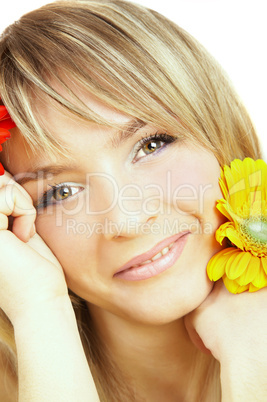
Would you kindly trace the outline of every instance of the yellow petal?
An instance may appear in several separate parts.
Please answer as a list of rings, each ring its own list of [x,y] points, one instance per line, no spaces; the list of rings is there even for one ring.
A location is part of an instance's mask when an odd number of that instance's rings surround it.
[[[244,248],[243,241],[242,243],[242,238],[238,231],[232,227],[231,228],[230,226],[226,228],[225,233],[227,238],[236,246],[240,249],[243,250]]]
[[[261,263],[264,270],[267,275],[267,257],[262,257],[261,259]]]
[[[209,279],[213,281],[217,281],[219,279],[224,275],[225,271],[225,267],[229,257],[230,256],[234,253],[236,253],[236,249],[234,248],[228,248],[222,250],[213,256],[209,261],[207,267],[207,272]]]
[[[255,292],[259,290],[259,288],[254,286],[252,283],[249,285],[249,292]]]
[[[234,259],[229,259],[229,261],[227,262],[225,271],[226,275],[230,280],[234,280],[240,277],[244,272],[247,268],[251,259],[252,255],[248,252],[237,251],[238,252],[234,255]]]
[[[249,215],[248,217],[254,216],[258,216],[265,217],[265,220],[267,216],[266,215],[267,211],[266,210],[266,201],[264,200],[260,200],[256,199],[251,203],[249,211]],[[264,191],[261,191],[261,195],[263,196],[263,195],[267,196]]]
[[[239,277],[246,269],[246,264],[243,264],[239,261],[243,259],[243,252],[238,250],[236,250],[236,252],[231,255],[226,264],[225,269],[225,273],[228,278],[233,280],[239,278]]]
[[[223,224],[216,230],[215,237],[217,241],[221,244],[226,236],[226,230],[227,228],[232,226],[232,224],[231,222],[227,222]]]
[[[245,270],[244,270],[242,274],[237,280],[237,281],[240,286],[244,286],[250,284],[260,273],[260,259],[257,257],[252,256],[249,252],[243,254],[247,254],[251,257],[250,258]],[[243,261],[243,258],[240,262],[241,265]]]
[[[262,160],[255,161],[250,158],[246,158],[242,161],[237,159],[231,162],[230,167],[226,166],[222,169],[221,174],[220,185],[223,189],[223,194],[225,199],[232,207],[233,211],[237,212],[241,205],[247,202],[250,204],[257,200],[262,202],[267,199],[266,189],[267,185],[267,164]],[[228,187],[228,195],[226,193]]]
[[[260,258],[256,257],[253,256],[251,262],[253,265],[253,269],[257,270],[258,271],[257,274],[252,282],[255,287],[261,288],[266,286],[267,284],[267,277],[263,269],[260,269],[261,265],[260,262]]]
[[[234,280],[230,280],[225,274],[223,277],[223,281],[225,286],[229,292],[236,294],[236,293],[240,293],[240,289],[242,293],[243,292],[249,288],[248,286],[240,287],[238,283]]]
[[[258,168],[255,165],[256,170],[255,171],[250,173],[248,177],[249,181],[249,184],[250,188],[255,190],[256,189],[259,187],[261,187],[263,182],[263,174],[262,170]]]
[[[251,187],[255,186],[257,188],[262,188],[266,190],[267,176],[267,166],[264,160],[258,159],[259,160],[255,161],[255,168],[256,175],[250,179],[251,181]],[[266,191],[265,194],[266,196]]]
[[[229,201],[234,211],[236,211],[239,205],[245,203],[247,199],[249,193],[247,183],[247,176],[245,173],[246,168],[245,163],[240,160],[236,159],[231,164],[230,169],[225,171],[226,175],[226,180],[228,185],[230,198],[229,197]]]
[[[216,208],[225,216],[226,216],[229,221],[233,220],[232,217],[232,213],[231,215],[232,210],[230,206],[224,199],[221,199],[217,201],[217,203]]]
[[[251,285],[245,285],[243,286],[239,286],[236,292],[238,294],[243,293],[245,291],[249,290],[249,286]]]
[[[228,188],[224,175],[222,168],[221,171],[221,177],[219,179],[219,184],[223,195],[226,200],[228,196]]]
[[[231,162],[230,167],[225,165],[221,171],[221,176],[219,182],[224,198],[217,201],[217,208],[229,221],[220,226],[216,232],[216,240],[223,245],[223,241],[226,237],[238,248],[232,247],[226,252],[223,251],[217,254],[209,263],[207,269],[210,278],[216,278],[216,280],[222,277],[225,284],[229,291],[233,293],[240,293],[247,290],[253,292],[267,285],[267,245],[265,241],[265,237],[267,217],[267,164],[262,160],[255,161],[250,158],[246,158],[242,161],[237,159]],[[259,226],[258,222],[263,222],[263,228],[259,230]],[[235,249],[235,254],[231,250]]]

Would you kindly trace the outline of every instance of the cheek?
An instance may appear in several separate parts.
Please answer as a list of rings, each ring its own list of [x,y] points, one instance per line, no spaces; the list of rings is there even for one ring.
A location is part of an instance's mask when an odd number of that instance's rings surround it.
[[[218,219],[218,214],[215,207],[217,199],[222,197],[218,182],[220,174],[220,168],[218,162],[212,154],[200,150],[192,151],[185,147],[181,147],[178,151],[168,154],[168,159],[162,164],[158,166],[155,163],[152,170],[147,169],[144,175],[144,185],[150,188],[150,197],[154,191],[154,196],[158,195],[158,199],[160,199],[166,208],[160,210],[163,214],[169,211],[176,212],[182,215],[192,215],[203,218],[208,215],[213,215]],[[171,205],[171,209],[166,207]]]
[[[69,287],[73,281],[79,281],[81,277],[91,275],[90,269],[94,266],[93,262],[95,246],[93,238],[88,239],[88,232],[85,232],[86,228],[86,224],[80,215],[76,215],[75,219],[70,216],[62,216],[61,222],[55,222],[55,217],[51,216],[41,216],[36,219],[36,229],[38,233],[43,239],[55,255],[62,267]]]
[[[210,209],[214,209],[216,200],[221,197],[218,181],[220,173],[219,165],[213,156],[207,156],[196,153],[191,153],[181,161],[180,169],[173,169],[173,175],[172,184],[174,188],[173,198],[174,204],[177,204],[180,209],[195,215],[201,216],[208,212]]]

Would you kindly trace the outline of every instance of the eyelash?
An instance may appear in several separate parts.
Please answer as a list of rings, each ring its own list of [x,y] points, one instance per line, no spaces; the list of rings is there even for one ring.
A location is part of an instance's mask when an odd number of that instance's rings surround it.
[[[43,209],[51,205],[64,201],[64,199],[62,200],[56,200],[56,198],[54,198],[54,202],[51,202],[52,197],[55,196],[56,191],[60,189],[66,189],[66,188],[72,192],[72,190],[74,187],[77,191],[69,197],[68,195],[67,199],[80,192],[84,189],[82,186],[73,185],[75,184],[74,182],[71,186],[70,183],[60,183],[53,185],[48,185],[52,188],[49,190],[45,191],[35,207],[37,209]]]
[[[136,159],[136,157],[139,151],[146,145],[150,142],[154,141],[158,141],[165,142],[166,144],[158,149],[154,152],[152,152],[149,154],[147,154],[148,157],[153,154],[157,153],[157,152],[171,143],[175,142],[178,138],[165,133],[158,134],[160,133],[154,133],[156,134],[150,135],[151,136],[141,138],[141,139],[136,146],[136,149],[134,149],[134,162],[136,162],[144,157],[142,157],[138,159]]]
[[[133,162],[135,163],[144,158],[144,156],[136,159],[137,155],[142,148],[150,142],[155,141],[158,141],[166,143],[155,151],[145,155],[150,158],[150,155],[157,153],[163,148],[170,144],[175,142],[178,138],[165,133],[156,133],[147,137],[140,138],[142,139],[137,143],[133,152],[134,156]],[[82,191],[83,187],[79,187],[74,185],[70,185],[70,183],[58,183],[60,184],[50,185],[51,189],[44,192],[41,198],[36,205],[35,204],[36,209],[41,209],[45,208],[50,205],[56,204],[58,202],[62,202],[65,200],[58,200],[54,199],[54,202],[51,202],[52,197],[55,196],[56,191],[60,189],[64,189],[66,188],[72,192],[72,189],[75,188],[77,189],[76,194]],[[65,199],[67,199],[73,196],[75,194],[72,194]]]

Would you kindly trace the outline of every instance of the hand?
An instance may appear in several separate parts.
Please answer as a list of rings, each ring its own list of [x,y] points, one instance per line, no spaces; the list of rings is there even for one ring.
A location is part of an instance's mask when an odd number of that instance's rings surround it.
[[[245,353],[263,356],[259,352],[259,343],[264,344],[267,358],[267,287],[255,293],[246,292],[239,294],[233,294],[228,291],[221,280],[216,282],[212,291],[203,303],[195,310],[185,317],[185,323],[189,334],[195,345],[205,351],[210,351],[216,359],[220,361],[227,356],[231,358],[241,351],[243,355]],[[200,338],[196,337],[196,332]]]
[[[267,368],[267,287],[253,293],[245,292],[237,295],[229,293],[222,281],[218,281],[210,294],[202,304],[185,318],[185,325],[193,343],[204,352],[210,352],[221,363],[221,377],[223,401],[266,401],[267,397],[267,386],[266,382]]]
[[[78,331],[76,319],[68,294],[67,287],[62,269],[56,258],[40,237],[35,233],[34,224],[36,213],[30,197],[24,189],[12,180],[9,174],[0,177],[0,306],[8,316],[14,327],[18,365],[19,387],[19,401],[40,401],[40,396],[43,401],[75,401],[99,401],[99,397],[86,359]],[[8,227],[9,215],[14,219],[11,231]]]
[[[0,177],[0,306],[5,312],[13,323],[17,318],[30,313],[32,309],[38,310],[40,306],[46,303],[50,303],[57,298],[68,295],[67,287],[62,269],[59,263],[53,254],[43,241],[35,232],[34,222],[36,217],[36,212],[33,206],[31,198],[27,192],[11,178],[10,174],[6,173]],[[13,222],[11,230],[9,230],[9,217],[13,217]]]

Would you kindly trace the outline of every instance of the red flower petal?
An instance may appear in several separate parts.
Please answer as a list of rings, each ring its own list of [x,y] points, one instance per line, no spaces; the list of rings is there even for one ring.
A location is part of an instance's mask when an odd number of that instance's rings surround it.
[[[0,176],[4,174],[4,169],[1,163],[0,164]]]
[[[0,105],[0,120],[5,119],[8,114],[6,107],[4,105]]]
[[[0,128],[9,129],[13,128],[16,126],[14,122],[12,120],[5,106],[4,105],[0,105]],[[0,100],[1,102],[1,97]]]
[[[10,133],[8,130],[15,127],[16,126],[14,122],[12,120],[5,106],[0,104],[0,151],[2,151],[2,147],[1,144],[5,142],[6,140],[10,138]],[[0,175],[4,175],[4,169],[1,163],[0,164]],[[1,103],[1,99],[0,97],[0,101]]]
[[[0,127],[8,130],[13,128],[17,126],[16,125],[12,120],[10,117],[9,118],[2,120],[0,120]]]
[[[10,138],[10,132],[6,129],[4,129],[0,127],[0,144],[4,143],[6,140]]]

